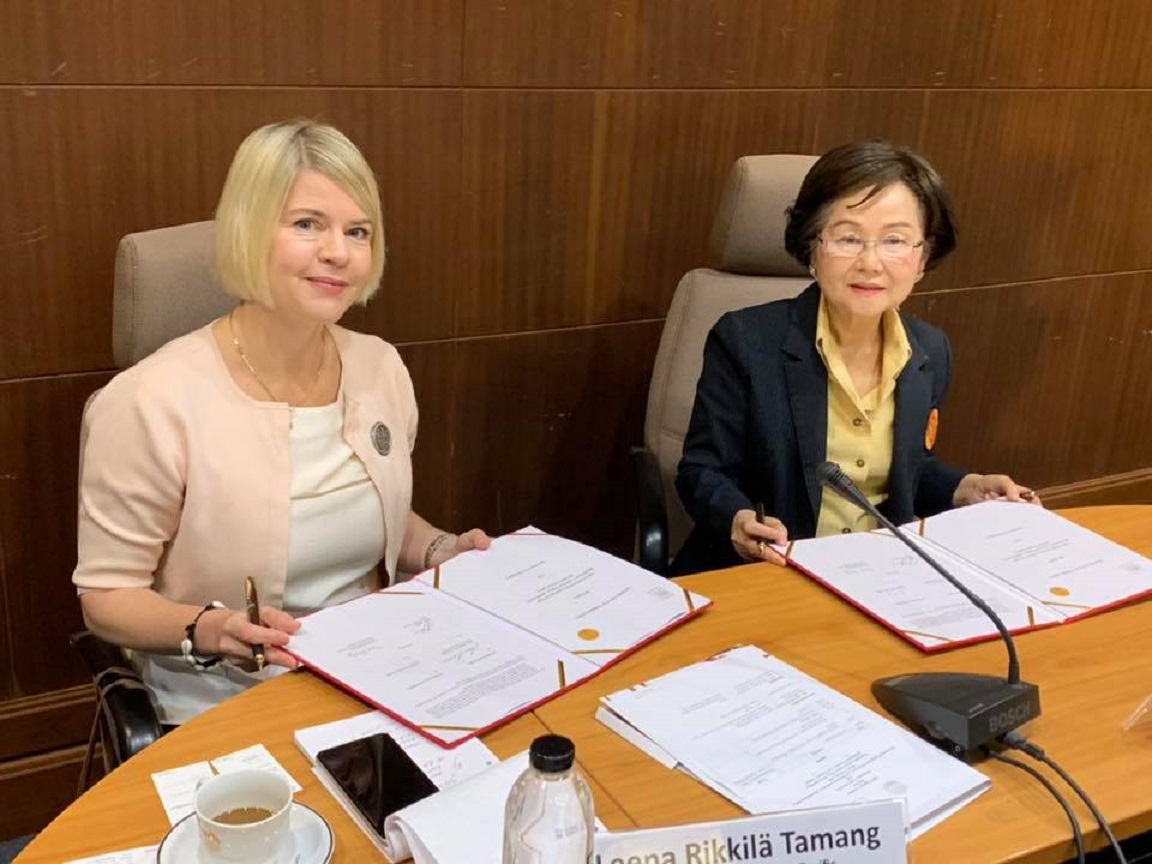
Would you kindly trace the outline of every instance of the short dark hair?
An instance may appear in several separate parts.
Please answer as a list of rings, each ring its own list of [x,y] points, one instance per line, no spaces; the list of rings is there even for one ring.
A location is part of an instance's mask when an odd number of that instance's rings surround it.
[[[957,235],[949,195],[939,174],[925,158],[908,149],[883,140],[875,139],[845,144],[828,151],[815,163],[804,178],[795,203],[789,208],[785,236],[785,250],[806,267],[810,266],[814,244],[824,224],[829,206],[841,198],[861,192],[863,202],[895,183],[903,183],[910,189],[920,204],[928,257],[926,269],[935,266],[955,248]]]

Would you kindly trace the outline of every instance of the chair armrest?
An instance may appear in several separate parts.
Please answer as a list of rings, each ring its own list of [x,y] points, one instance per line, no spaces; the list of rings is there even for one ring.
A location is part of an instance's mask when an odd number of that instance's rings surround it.
[[[148,690],[118,647],[104,641],[87,630],[71,635],[70,642],[80,655],[91,672],[98,694],[102,694],[102,703],[98,707],[101,712],[101,721],[106,734],[104,740],[105,748],[113,750],[105,756],[113,766],[117,766],[161,737],[162,729]]]
[[[642,446],[635,446],[629,449],[635,473],[637,505],[637,564],[659,575],[667,575],[669,556],[668,518],[663,484],[658,463],[652,451]]]

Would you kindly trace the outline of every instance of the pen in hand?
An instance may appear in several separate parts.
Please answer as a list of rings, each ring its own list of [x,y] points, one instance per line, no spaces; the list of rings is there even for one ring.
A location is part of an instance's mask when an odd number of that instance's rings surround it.
[[[766,515],[764,506],[762,502],[756,504],[756,519],[758,524],[762,525],[766,524]],[[757,542],[758,553],[763,556],[765,549],[765,540],[761,539]]]
[[[245,578],[245,599],[249,623],[259,626],[261,625],[259,602],[254,581],[250,576]],[[253,656],[258,670],[262,670],[265,664],[264,647],[260,644],[252,644],[252,650]]]

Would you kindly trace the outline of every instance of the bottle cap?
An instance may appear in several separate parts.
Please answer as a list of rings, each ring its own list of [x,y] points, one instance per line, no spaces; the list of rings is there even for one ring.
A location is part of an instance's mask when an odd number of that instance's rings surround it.
[[[530,764],[536,770],[548,773],[556,773],[569,770],[573,766],[575,755],[575,747],[571,740],[563,736],[551,734],[538,737],[533,741],[530,750]]]

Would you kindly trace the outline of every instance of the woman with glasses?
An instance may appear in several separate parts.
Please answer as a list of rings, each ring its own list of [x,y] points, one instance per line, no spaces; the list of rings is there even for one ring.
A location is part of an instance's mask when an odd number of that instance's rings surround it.
[[[676,486],[696,527],[673,564],[674,576],[755,560],[783,561],[769,544],[877,527],[868,515],[821,486],[816,468],[825,459],[837,463],[869,500],[896,524],[990,498],[1039,500],[1007,476],[967,473],[937,460],[934,451],[940,408],[951,377],[951,349],[945,333],[898,310],[917,282],[955,248],[956,236],[948,195],[937,172],[922,156],[884,141],[862,141],[838,147],[818,159],[805,178],[788,216],[784,245],[811,273],[815,282],[798,297],[725,314],[710,332]]]

